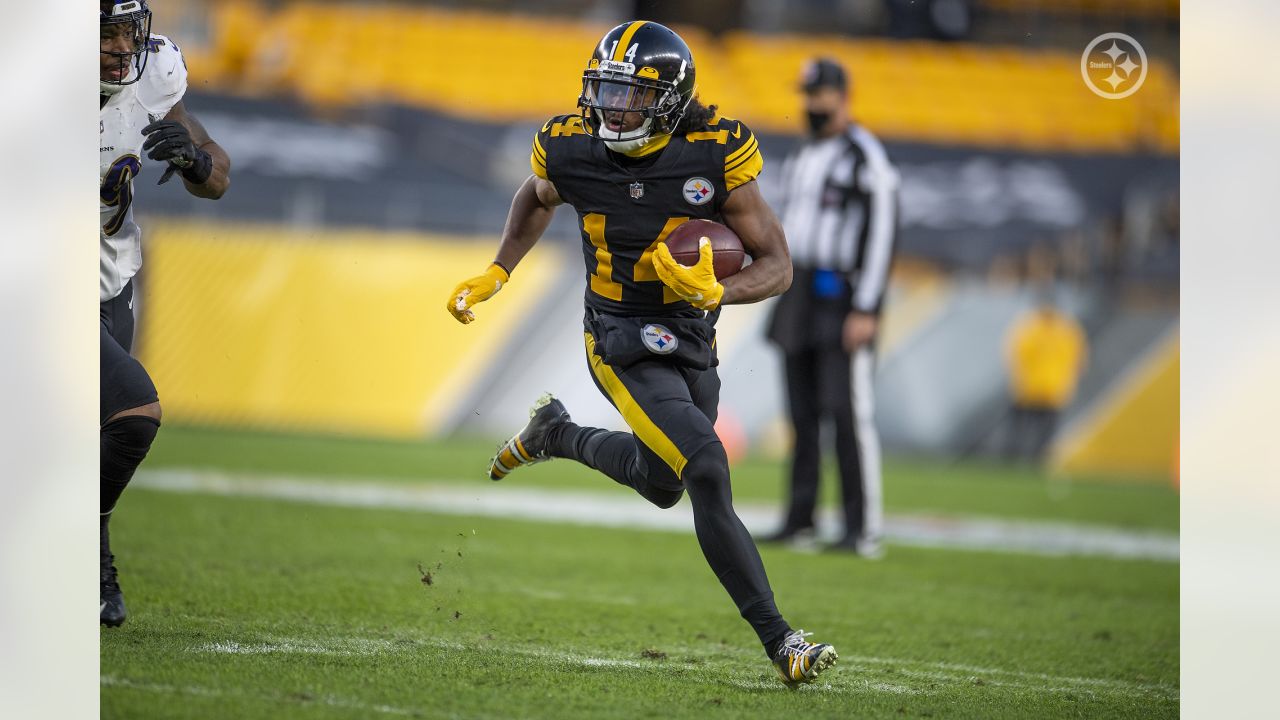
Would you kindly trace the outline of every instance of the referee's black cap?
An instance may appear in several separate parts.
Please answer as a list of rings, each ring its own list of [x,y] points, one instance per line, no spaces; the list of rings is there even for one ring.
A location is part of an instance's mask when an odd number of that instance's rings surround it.
[[[801,74],[801,89],[805,92],[812,92],[822,87],[833,87],[845,93],[848,89],[848,75],[845,69],[839,62],[827,57],[818,57],[807,62]]]

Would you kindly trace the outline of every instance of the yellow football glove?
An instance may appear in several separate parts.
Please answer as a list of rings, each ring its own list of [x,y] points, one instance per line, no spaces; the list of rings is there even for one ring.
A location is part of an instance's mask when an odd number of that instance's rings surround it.
[[[699,243],[699,260],[693,267],[686,267],[674,259],[666,243],[659,243],[652,256],[655,270],[660,280],[674,291],[683,299],[699,309],[708,311],[715,310],[719,305],[723,296],[724,288],[715,277],[712,248],[708,237],[702,237]]]
[[[509,279],[509,273],[500,265],[493,263],[480,275],[467,280],[457,286],[451,294],[447,303],[447,309],[460,323],[467,324],[475,320],[475,316],[470,308],[496,294]]]

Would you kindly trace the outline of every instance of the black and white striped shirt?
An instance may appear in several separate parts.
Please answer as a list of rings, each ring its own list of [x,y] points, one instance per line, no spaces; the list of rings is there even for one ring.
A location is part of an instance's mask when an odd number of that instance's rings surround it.
[[[781,218],[795,267],[838,272],[847,275],[853,288],[853,310],[871,313],[878,312],[884,296],[897,228],[897,201],[898,175],[880,142],[869,131],[852,124],[846,132],[831,138],[810,142],[788,156],[782,167]]]

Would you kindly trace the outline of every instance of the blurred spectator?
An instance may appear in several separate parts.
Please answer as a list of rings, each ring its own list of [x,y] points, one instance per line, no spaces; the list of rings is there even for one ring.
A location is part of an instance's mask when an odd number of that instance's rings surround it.
[[[1056,429],[1059,414],[1073,399],[1079,378],[1087,361],[1088,345],[1084,331],[1075,319],[1055,305],[1047,286],[1042,292],[1036,308],[1019,317],[1009,330],[1007,342],[1007,358],[1010,374],[1010,386],[1013,402],[1006,451],[1008,459],[1038,460]]]

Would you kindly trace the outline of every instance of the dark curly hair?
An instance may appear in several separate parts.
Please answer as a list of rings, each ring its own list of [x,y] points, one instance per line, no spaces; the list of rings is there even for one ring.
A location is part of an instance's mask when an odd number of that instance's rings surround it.
[[[694,97],[690,102],[675,130],[674,135],[683,135],[704,128],[715,115],[718,109],[718,105],[703,105],[699,97]]]

